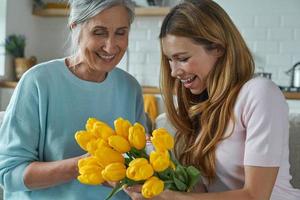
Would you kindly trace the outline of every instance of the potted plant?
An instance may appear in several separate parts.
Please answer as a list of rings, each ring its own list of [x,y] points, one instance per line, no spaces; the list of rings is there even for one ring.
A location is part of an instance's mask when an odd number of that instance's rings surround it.
[[[35,57],[25,58],[25,49],[26,41],[25,36],[12,34],[7,37],[5,41],[5,48],[7,53],[13,56],[14,60],[15,69],[16,75],[17,80],[19,80],[24,72],[34,65],[36,64],[36,59]]]
[[[33,3],[34,7],[38,7],[41,8],[46,4],[41,0],[33,0]]]

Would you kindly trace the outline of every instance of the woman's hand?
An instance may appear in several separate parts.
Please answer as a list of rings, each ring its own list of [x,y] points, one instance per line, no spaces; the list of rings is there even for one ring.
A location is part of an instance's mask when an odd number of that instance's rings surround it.
[[[135,185],[133,186],[123,187],[123,190],[130,196],[132,200],[164,200],[168,199],[168,200],[172,198],[172,191],[168,190],[166,190],[161,193],[157,196],[153,197],[154,198],[148,199],[144,198],[141,193],[142,187],[142,185]]]
[[[123,190],[130,196],[132,200],[144,200],[146,199],[142,196],[141,192],[142,188],[142,185],[133,185],[135,186],[124,187]]]
[[[103,185],[109,187],[110,187],[114,188],[118,183],[119,182],[115,182],[107,181],[102,184]]]

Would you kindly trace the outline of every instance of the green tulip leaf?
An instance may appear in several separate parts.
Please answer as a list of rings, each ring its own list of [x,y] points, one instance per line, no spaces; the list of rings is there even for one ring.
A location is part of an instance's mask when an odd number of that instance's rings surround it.
[[[178,178],[177,179],[176,174],[173,174],[173,179],[175,184],[178,191],[186,191],[187,189],[187,185]]]
[[[201,175],[200,171],[196,168],[192,166],[188,166],[186,170],[189,177],[189,181],[188,188],[190,189],[195,186],[200,179],[200,175]]]
[[[162,180],[168,180],[172,179],[172,175],[173,171],[171,168],[167,168],[167,169],[161,172],[159,172],[157,173],[158,177]]]
[[[182,165],[178,165],[175,170],[175,172],[178,178],[183,182],[187,184],[188,184],[189,180],[189,178],[188,174],[186,170]]]
[[[174,182],[172,181],[165,181],[164,184],[164,188],[167,189],[171,190],[176,191],[178,190]]]

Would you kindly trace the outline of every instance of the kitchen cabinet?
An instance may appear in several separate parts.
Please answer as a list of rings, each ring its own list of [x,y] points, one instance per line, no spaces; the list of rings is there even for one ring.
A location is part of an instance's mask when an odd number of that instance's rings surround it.
[[[37,16],[46,17],[65,17],[69,15],[69,9],[67,8],[45,8],[41,9],[34,9],[33,11],[33,15]],[[137,7],[136,6],[135,11],[136,16],[163,16],[167,14],[169,12],[170,8],[168,7]]]
[[[6,81],[0,81],[0,104],[1,108],[0,110],[3,110],[4,107],[5,109],[7,105],[15,87],[16,87],[17,83],[18,82]],[[143,86],[143,93],[148,94],[160,94],[160,89],[156,87],[150,86]],[[287,100],[300,100],[300,92],[283,92],[284,95]]]
[[[0,111],[2,111],[6,110],[6,109],[8,105],[14,90],[14,88],[0,88]]]
[[[6,81],[0,81],[0,111],[5,111],[8,105],[12,95],[15,87],[16,87],[17,83],[18,82]]]

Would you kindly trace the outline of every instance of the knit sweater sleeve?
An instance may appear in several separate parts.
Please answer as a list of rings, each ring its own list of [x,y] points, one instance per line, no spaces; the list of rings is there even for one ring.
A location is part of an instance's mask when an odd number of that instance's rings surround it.
[[[26,167],[32,162],[38,160],[39,123],[38,101],[38,88],[31,76],[27,74],[21,80],[15,90],[7,110],[0,130],[1,134],[0,141],[0,184],[4,187],[6,191],[12,192],[17,191],[24,191],[28,190],[23,181],[23,175]]]

